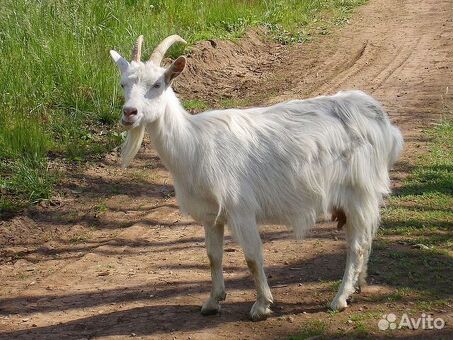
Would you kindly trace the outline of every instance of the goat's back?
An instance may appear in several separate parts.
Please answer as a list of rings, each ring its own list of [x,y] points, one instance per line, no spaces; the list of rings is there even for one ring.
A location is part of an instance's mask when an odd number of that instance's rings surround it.
[[[389,192],[388,169],[397,158],[402,146],[402,139],[398,129],[392,126],[387,115],[377,101],[360,91],[345,91],[332,96],[324,96],[306,100],[295,100],[266,107],[241,110],[225,110],[213,111],[194,116],[193,128],[199,139],[199,159],[195,173],[200,175],[193,181],[208,194],[216,199],[219,209],[240,209],[254,212],[262,222],[291,224],[304,216],[307,225],[319,215],[340,204],[354,192],[367,195],[375,200],[381,200],[381,196]]]

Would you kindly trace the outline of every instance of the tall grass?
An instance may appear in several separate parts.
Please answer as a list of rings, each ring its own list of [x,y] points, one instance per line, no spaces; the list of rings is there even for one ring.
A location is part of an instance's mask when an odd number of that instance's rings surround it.
[[[341,18],[364,0],[278,0],[274,1],[232,0],[206,0],[202,2],[191,0],[116,0],[102,1],[80,0],[3,0],[0,13],[0,101],[0,159],[3,163],[0,172],[1,208],[6,196],[19,198],[24,196],[24,192],[36,192],[34,187],[19,190],[16,184],[16,168],[42,169],[36,173],[37,177],[47,178],[45,163],[49,152],[57,156],[78,160],[102,152],[118,142],[112,129],[117,118],[120,102],[116,79],[116,70],[109,59],[108,50],[114,48],[125,53],[129,51],[134,40],[140,33],[146,36],[145,56],[163,37],[177,32],[190,43],[209,38],[230,38],[239,36],[250,26],[267,25],[282,41],[291,41],[303,34],[305,26],[313,22],[323,13],[331,13],[332,18]],[[44,190],[42,194],[34,195],[35,199],[49,197],[51,190]],[[182,46],[170,52],[174,55],[182,53]],[[9,199],[2,207],[14,205]]]

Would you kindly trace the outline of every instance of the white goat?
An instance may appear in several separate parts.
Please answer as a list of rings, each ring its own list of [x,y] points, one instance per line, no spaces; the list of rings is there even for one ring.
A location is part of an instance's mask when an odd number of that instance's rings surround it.
[[[174,42],[186,42],[175,34],[162,41],[145,64],[140,61],[143,36],[138,38],[133,51],[133,59],[130,64],[114,50],[109,52],[121,71],[121,82],[125,96],[122,123],[128,130],[127,138],[122,150],[122,165],[127,166],[140,148],[146,127],[150,133],[153,144],[165,165],[173,176],[176,195],[181,211],[188,213],[205,228],[207,252],[211,268],[212,286],[210,296],[201,309],[202,314],[216,314],[225,295],[222,266],[224,225],[228,225],[234,237],[244,250],[246,262],[254,278],[257,291],[257,299],[250,312],[252,320],[264,319],[271,312],[269,308],[273,301],[263,267],[262,245],[257,224],[287,224],[299,238],[321,217],[333,216],[345,230],[348,248],[346,267],[341,286],[331,305],[334,310],[341,310],[347,307],[347,300],[357,287],[364,286],[372,240],[380,220],[379,207],[389,190],[389,169],[398,158],[404,142],[400,131],[390,123],[389,118],[377,101],[360,91],[341,92],[333,96],[323,96],[306,100],[296,100],[260,108],[217,110],[191,115],[184,110],[171,87],[172,80],[182,72],[186,63],[185,57],[179,57],[166,70],[160,66],[164,53]]]

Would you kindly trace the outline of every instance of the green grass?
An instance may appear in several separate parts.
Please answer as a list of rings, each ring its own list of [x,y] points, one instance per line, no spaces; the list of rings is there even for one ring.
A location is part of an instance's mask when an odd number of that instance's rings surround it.
[[[301,327],[297,335],[291,336],[287,339],[292,340],[300,340],[307,339],[313,337],[320,337],[325,334],[328,328],[325,322],[321,320],[308,320],[304,322],[304,323]]]
[[[249,101],[245,98],[220,98],[217,103],[215,103],[210,109],[220,109],[236,107],[245,107],[249,106]],[[187,100],[183,100],[183,105],[186,110],[192,113],[197,113],[208,110],[210,108],[209,104],[205,101],[200,99],[189,99]]]
[[[38,160],[34,161],[25,159],[20,159],[7,163],[3,163],[0,167],[2,174],[0,178],[0,189],[1,193],[0,202],[0,218],[6,217],[13,213],[20,211],[28,202],[35,203],[43,199],[50,198],[55,181],[57,177],[55,173],[48,171],[45,160]]]
[[[453,140],[453,121],[449,120],[444,122],[428,133],[431,138],[429,145],[429,152],[422,155],[416,162],[416,166],[410,175],[405,181],[403,186],[390,197],[388,205],[383,212],[383,227],[380,231],[381,237],[397,235],[408,244],[422,244],[438,250],[453,250],[453,151],[451,147]]]
[[[311,30],[318,31],[346,21],[353,8],[366,0],[305,0],[247,1],[231,0],[209,1],[145,0],[76,1],[62,0],[3,0],[0,15],[1,26],[0,33],[0,99],[2,103],[0,110],[0,185],[1,191],[0,214],[26,203],[49,197],[53,183],[47,171],[47,160],[56,158],[68,161],[81,161],[101,154],[119,144],[121,139],[115,127],[121,105],[121,96],[118,86],[117,71],[107,51],[113,47],[127,56],[136,37],[142,33],[145,37],[144,55],[148,55],[158,41],[170,34],[180,34],[191,44],[203,39],[236,39],[249,27],[266,26],[274,38],[282,42],[307,40]],[[194,111],[207,109],[206,105],[192,101],[185,106]],[[178,46],[170,50],[170,55],[175,56],[183,52],[184,47]]]
[[[443,120],[436,128],[426,132],[430,140],[427,152],[421,155],[415,161],[414,168],[403,184],[389,199],[388,205],[383,211],[383,225],[379,232],[379,239],[375,242],[374,253],[370,260],[370,274],[374,273],[381,282],[398,288],[397,292],[392,296],[387,297],[392,301],[409,300],[405,295],[410,294],[412,299],[419,300],[417,304],[423,309],[427,309],[431,305],[435,306],[451,300],[451,279],[453,272],[453,154],[451,146],[453,142],[453,120]]]
[[[189,99],[183,101],[183,105],[186,110],[192,113],[196,113],[207,110],[209,106],[207,105],[209,104],[204,101],[199,99]]]
[[[453,275],[453,261],[452,257],[442,250],[434,249],[413,249],[407,246],[400,249],[394,246],[393,242],[388,242],[385,249],[374,250],[373,256],[370,259],[370,275],[375,276],[382,283],[398,288],[408,288],[432,294],[433,296],[444,297],[448,296],[451,289],[451,278]],[[401,296],[397,294],[391,297],[395,301],[401,300]]]

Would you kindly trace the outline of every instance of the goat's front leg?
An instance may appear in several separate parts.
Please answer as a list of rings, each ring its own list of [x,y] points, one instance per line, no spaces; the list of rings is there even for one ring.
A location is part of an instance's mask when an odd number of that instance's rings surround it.
[[[205,234],[205,242],[211,271],[212,283],[211,292],[209,298],[203,305],[200,312],[204,315],[210,315],[218,313],[220,310],[220,303],[218,302],[225,300],[226,295],[225,290],[223,272],[222,264],[223,256],[224,234],[224,225],[222,224],[212,225],[204,224]]]
[[[264,270],[264,263],[261,239],[255,221],[240,219],[235,221],[230,222],[233,232],[237,240],[243,248],[246,261],[249,269],[254,278],[257,292],[257,299],[250,312],[250,316],[253,321],[256,321],[265,319],[272,313],[269,307],[273,303],[273,299]]]

